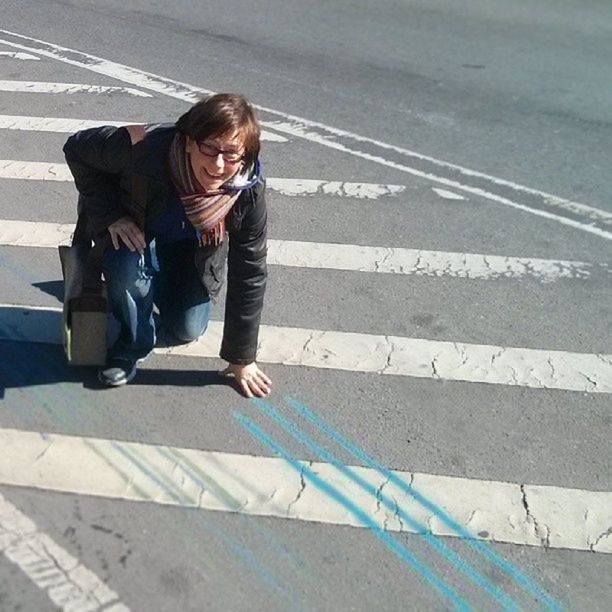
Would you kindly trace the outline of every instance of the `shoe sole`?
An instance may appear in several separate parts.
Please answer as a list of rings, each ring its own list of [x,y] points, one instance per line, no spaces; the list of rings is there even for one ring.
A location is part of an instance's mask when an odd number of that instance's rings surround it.
[[[100,372],[98,375],[98,380],[107,387],[117,387],[122,386],[133,380],[136,375],[136,368],[128,375],[124,378],[120,379],[115,382],[113,382],[106,380],[101,377]]]

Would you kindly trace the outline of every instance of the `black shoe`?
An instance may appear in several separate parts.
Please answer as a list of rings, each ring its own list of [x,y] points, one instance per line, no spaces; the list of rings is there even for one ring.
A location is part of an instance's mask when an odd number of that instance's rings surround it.
[[[105,366],[98,371],[98,380],[105,385],[113,387],[124,385],[130,381],[135,377],[137,368],[136,367],[137,361],[124,358],[113,358],[108,360]]]

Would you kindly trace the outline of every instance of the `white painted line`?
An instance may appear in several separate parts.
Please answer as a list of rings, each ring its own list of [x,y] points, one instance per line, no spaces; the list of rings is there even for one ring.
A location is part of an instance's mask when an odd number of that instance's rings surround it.
[[[257,361],[268,363],[452,381],[575,391],[586,393],[612,393],[612,355],[474,344],[403,337],[262,325],[260,330]],[[60,310],[12,304],[0,304],[0,339],[30,342],[60,344]],[[191,344],[156,348],[156,353],[211,358],[218,357],[221,342],[223,323],[211,320],[205,335]]]
[[[612,225],[612,213],[475,171],[360,135],[255,104],[258,110],[280,117],[280,121],[261,122],[264,126],[388,167],[449,187],[482,197],[491,201],[607,239],[612,241],[612,233],[600,226]],[[209,94],[213,92],[88,54],[9,31],[0,29],[4,36],[20,41],[1,39],[0,42],[12,47],[29,51],[101,74],[177,99],[192,103],[196,102],[202,94]],[[524,194],[538,196],[544,205],[566,211],[585,220],[580,221],[531,206],[525,205],[487,190],[416,169],[403,163],[397,163],[378,154],[372,154],[361,150],[364,143],[405,157],[409,160],[425,161],[446,170],[451,170],[468,179],[476,177],[497,186],[507,187],[515,191],[517,196]],[[340,139],[346,140],[348,144],[341,144]]]
[[[485,280],[504,279],[534,278],[543,283],[553,282],[563,279],[584,279],[589,277],[594,269],[599,269],[610,275],[612,271],[608,266],[575,261],[555,260],[461,253],[385,247],[362,246],[358,245],[277,240],[268,239],[268,264],[281,266],[362,272]],[[62,244],[69,244],[75,225],[0,219],[0,246],[9,246],[54,248]]]
[[[271,190],[290,196],[310,196],[323,195],[355,198],[360,199],[377,199],[384,196],[394,196],[404,190],[404,186],[363,183],[352,183],[304,179],[280,178],[268,177],[266,181],[267,187]],[[51,164],[47,162],[31,162],[5,159],[0,161],[0,179],[67,181],[72,181],[72,176],[66,164]]]
[[[17,221],[11,220],[0,220],[0,246],[14,246],[31,247],[54,248],[60,245],[70,244],[70,240],[76,224],[59,224],[40,222]]]
[[[405,190],[405,186],[364,183],[352,183],[336,181],[328,181],[304,179],[292,179],[270,178],[267,181],[267,186],[276,191],[289,196],[312,195],[322,195],[343,196],[361,199],[378,199],[379,197],[396,195]]]
[[[0,51],[0,58],[6,58],[13,59],[22,60],[29,61],[27,60],[36,61],[40,61],[39,57],[28,53],[20,52]]]
[[[47,595],[54,605],[67,612],[90,612],[113,609],[117,612],[129,612],[128,608],[118,601],[118,595],[113,591],[92,572],[71,555],[46,534],[39,531],[35,523],[10,503],[0,493],[0,550],[8,560],[16,565]],[[8,448],[3,447],[3,462]],[[33,434],[41,440],[41,435]],[[110,603],[113,608],[107,608]]]
[[[74,133],[81,130],[106,125],[116,126],[118,127],[135,123],[127,121],[101,120],[91,120],[28,116],[0,115],[0,129],[62,133]],[[281,143],[288,142],[287,138],[262,129],[261,140]]]
[[[100,120],[90,120],[63,118],[28,116],[0,115],[0,129],[60,133],[66,133],[71,134],[81,130],[106,125],[118,127],[132,124],[135,122]]]
[[[589,277],[594,267],[600,267],[608,273],[612,272],[607,266],[597,266],[583,262],[462,253],[343,244],[268,240],[268,264],[298,267],[434,277],[448,277],[483,280],[533,278],[545,283],[566,279],[583,279]]]
[[[105,86],[82,84],[59,83],[37,82],[10,80],[0,80],[0,91],[9,92],[55,94],[62,93],[67,94],[88,93],[92,94],[115,93],[122,93],[134,96],[152,98],[152,94],[128,87],[123,87]]]
[[[300,477],[283,459],[198,450],[80,437],[0,429],[0,446],[6,450],[0,466],[0,482],[9,485],[135,501],[145,501],[168,505],[358,527],[362,526],[345,508]],[[396,471],[396,475],[450,516],[476,538],[523,545],[612,553],[612,493],[509,483]],[[301,462],[368,514],[382,528],[393,532],[412,531],[391,511],[330,464]],[[452,536],[457,535],[431,512],[374,470],[361,467],[350,467],[355,474],[396,501],[399,508],[419,522],[428,526],[435,535]]]
[[[0,179],[34,180],[67,182],[73,180],[67,165],[63,163],[56,164],[44,162],[34,162],[14,160],[0,160]]]
[[[491,183],[496,186],[509,188],[519,193],[538,196],[549,206],[565,210],[592,222],[600,222],[605,225],[612,225],[612,213],[595,207],[559,197],[540,190],[533,189],[528,187],[421,154],[417,152],[392,145],[319,123],[265,108],[260,109],[284,117],[290,121],[272,121],[264,124],[281,132],[309,140],[416,176],[470,193],[535,214],[547,212],[540,211],[499,196],[488,191],[426,172],[388,160],[378,155],[372,155],[362,151],[350,149],[346,146],[334,141],[340,138],[368,144],[420,161],[425,161],[444,169],[455,171],[465,178],[475,177]],[[557,217],[548,213],[540,215],[546,218]],[[612,233],[607,237],[612,238]]]
[[[270,131],[266,130],[261,130],[261,140],[270,142],[285,143],[290,141],[285,137]]]
[[[433,187],[432,189],[436,194],[444,199],[461,201],[467,199],[460,195],[453,192],[447,190]]]
[[[572,212],[578,216],[585,218],[586,222],[580,221],[541,209],[519,203],[481,188],[474,187],[402,164],[387,159],[379,155],[353,149],[337,141],[325,134],[321,135],[308,127],[304,127],[300,124],[274,121],[263,124],[295,137],[300,137],[315,143],[397,170],[473,195],[537,216],[560,223],[566,226],[586,232],[608,240],[612,240],[612,232],[597,226],[596,223],[607,226],[612,224],[612,216],[605,211],[551,196],[546,199],[546,205],[557,206],[559,202],[566,202],[564,208],[568,210],[573,207]],[[327,130],[328,126],[319,125],[323,129]],[[335,132],[335,128],[329,128],[329,132]],[[311,124],[304,119],[304,125]]]

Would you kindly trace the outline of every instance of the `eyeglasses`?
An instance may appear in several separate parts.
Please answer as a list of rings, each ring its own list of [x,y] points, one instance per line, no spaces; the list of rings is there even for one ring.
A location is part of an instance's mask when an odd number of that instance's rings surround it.
[[[232,151],[224,151],[207,142],[198,142],[198,150],[204,155],[216,158],[220,153],[222,156],[224,161],[228,164],[236,164],[243,160],[243,155],[244,154]]]

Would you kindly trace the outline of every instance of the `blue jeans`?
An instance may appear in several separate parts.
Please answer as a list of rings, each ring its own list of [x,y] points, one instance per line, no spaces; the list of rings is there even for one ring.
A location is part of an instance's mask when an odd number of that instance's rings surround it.
[[[112,246],[103,255],[102,267],[112,312],[120,325],[119,337],[108,352],[108,358],[124,358],[132,360],[143,358],[151,352],[156,342],[156,332],[153,314],[154,303],[158,308],[163,327],[180,342],[190,342],[203,334],[208,324],[211,309],[210,298],[197,273],[194,262],[195,241],[185,241],[157,246],[154,239],[148,245],[143,255],[130,251],[125,245],[116,251]]]

